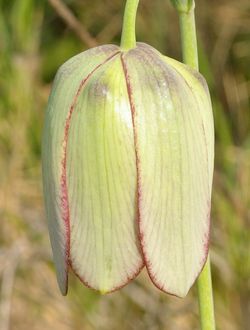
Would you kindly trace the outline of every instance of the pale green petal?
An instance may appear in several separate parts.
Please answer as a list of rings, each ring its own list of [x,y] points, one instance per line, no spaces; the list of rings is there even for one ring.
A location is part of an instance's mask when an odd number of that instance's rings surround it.
[[[67,278],[69,246],[69,231],[67,234],[67,210],[64,193],[62,191],[62,164],[64,153],[65,126],[70,109],[80,84],[94,70],[111,56],[117,52],[118,48],[110,45],[92,49],[82,53],[74,57],[61,66],[56,76],[52,91],[50,96],[45,118],[45,124],[43,136],[42,156],[44,189],[46,211],[48,220],[50,237],[57,274],[58,282],[62,293],[66,295],[67,289]]]
[[[137,213],[136,186],[136,166],[132,119],[126,87],[126,83],[119,55],[97,70],[90,78],[79,94],[70,122],[69,137],[67,149],[67,176],[70,212],[71,243],[70,250],[71,261],[73,269],[85,284],[104,293],[112,291],[124,285],[138,274],[143,264],[138,245],[136,222]]]
[[[181,297],[185,296],[204,265],[207,256],[209,233],[209,224],[213,153],[213,126],[211,104],[203,83],[189,70],[182,66],[177,68],[163,61],[161,55],[150,47],[140,43],[138,47],[124,55],[125,71],[127,78],[134,122],[135,144],[137,158],[139,203],[139,224],[142,249],[150,277],[157,286],[164,291]]]
[[[214,165],[214,125],[212,108],[211,103],[210,96],[208,88],[206,81],[200,73],[186,65],[171,58],[162,55],[163,60],[168,64],[171,65],[182,75],[190,89],[196,92],[195,97],[200,105],[200,114],[202,117],[204,128],[204,132],[206,139],[208,153],[211,157],[208,157],[209,167],[209,181],[211,191],[212,189],[212,185]],[[206,110],[201,110],[204,108]]]

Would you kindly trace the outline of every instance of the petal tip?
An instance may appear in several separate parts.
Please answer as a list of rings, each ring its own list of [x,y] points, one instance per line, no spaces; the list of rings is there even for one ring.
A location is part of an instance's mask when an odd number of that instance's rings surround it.
[[[112,293],[121,289],[138,276],[144,266],[144,265],[143,261],[142,263],[138,265],[138,269],[130,276],[126,278],[126,280],[120,283],[116,284],[109,283],[109,285],[106,285],[103,283],[99,285],[93,284],[89,282],[85,279],[83,275],[80,275],[74,264],[71,263],[71,269],[74,275],[88,288],[100,293],[101,295],[105,295],[111,293]]]
[[[57,280],[59,290],[62,296],[67,296],[68,290],[68,284],[61,283]]]
[[[66,263],[64,266],[65,267],[59,267],[63,265],[59,264],[57,263],[59,262],[55,262],[55,266],[56,276],[58,286],[60,293],[64,296],[66,296],[68,291],[68,267]]]

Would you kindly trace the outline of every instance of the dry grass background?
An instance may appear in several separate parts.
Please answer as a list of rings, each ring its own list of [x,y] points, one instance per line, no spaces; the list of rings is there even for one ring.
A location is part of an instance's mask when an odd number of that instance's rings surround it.
[[[57,288],[43,207],[40,162],[40,142],[44,110],[53,77],[59,65],[71,56],[95,44],[119,42],[124,1],[114,0],[69,0],[64,2],[70,11],[64,12],[56,0],[0,0],[0,330],[37,330],[87,330],[98,329],[102,330],[151,329],[182,330],[199,329],[198,310],[195,286],[184,300],[165,295],[153,287],[144,273],[135,281],[120,291],[106,296],[101,296],[83,286],[74,278],[70,277],[70,291],[67,298],[61,297]],[[250,106],[250,0],[196,0],[196,8],[201,70],[207,79],[212,94],[216,127],[216,154],[212,216],[212,232],[211,253],[217,325],[220,330],[250,329]],[[137,29],[138,40],[149,43],[170,56],[180,59],[180,52],[177,17],[167,0],[141,0],[138,16]]]

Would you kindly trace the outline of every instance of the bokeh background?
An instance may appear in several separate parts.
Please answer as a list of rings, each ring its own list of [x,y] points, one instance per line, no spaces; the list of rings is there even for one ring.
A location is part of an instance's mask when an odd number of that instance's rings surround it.
[[[95,45],[119,42],[125,0],[0,0],[0,329],[35,330],[90,330],[94,329],[107,330],[145,329],[188,330],[199,329],[197,295],[195,286],[184,300],[166,295],[154,288],[144,272],[136,280],[118,292],[103,297],[84,287],[71,275],[69,295],[65,298],[61,296],[57,287],[43,206],[41,178],[41,135],[44,113],[52,81],[58,67],[71,56]],[[250,106],[250,0],[196,0],[196,9],[200,63],[200,69],[208,81],[212,97],[216,131],[216,153],[212,213],[211,254],[217,328],[223,330],[250,330]],[[146,42],[172,57],[181,59],[178,19],[168,0],[141,0],[138,13],[137,32],[138,40]]]

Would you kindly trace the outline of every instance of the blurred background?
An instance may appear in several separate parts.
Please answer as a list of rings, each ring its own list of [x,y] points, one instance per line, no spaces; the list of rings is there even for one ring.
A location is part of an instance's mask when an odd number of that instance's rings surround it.
[[[116,0],[0,0],[0,329],[35,330],[86,330],[93,329],[108,330],[145,329],[188,330],[199,329],[197,295],[195,286],[184,300],[163,294],[152,285],[144,272],[136,280],[118,292],[103,297],[83,286],[71,275],[69,293],[66,298],[61,296],[57,287],[43,206],[41,179],[41,135],[44,113],[53,78],[58,67],[70,57],[86,49],[100,44],[119,43],[124,5],[126,1]],[[216,151],[212,215],[211,254],[217,326],[221,330],[250,329],[250,106],[250,0],[196,0],[196,9],[200,63],[200,70],[207,79],[212,97],[216,131]],[[151,44],[163,53],[180,60],[181,56],[177,15],[167,0],[141,0],[137,20],[137,40]]]

